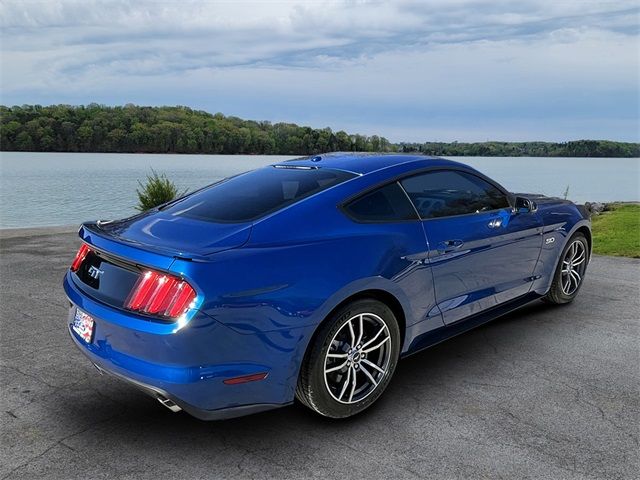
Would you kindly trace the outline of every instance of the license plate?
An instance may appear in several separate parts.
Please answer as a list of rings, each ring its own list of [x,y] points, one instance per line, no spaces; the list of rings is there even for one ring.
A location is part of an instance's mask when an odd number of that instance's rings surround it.
[[[79,309],[76,309],[74,319],[72,325],[73,330],[87,343],[90,343],[92,339],[94,328],[94,321],[92,317]]]

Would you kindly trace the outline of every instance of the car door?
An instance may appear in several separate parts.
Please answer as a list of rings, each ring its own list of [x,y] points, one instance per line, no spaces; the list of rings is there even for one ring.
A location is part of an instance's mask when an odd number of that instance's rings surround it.
[[[517,213],[511,208],[506,192],[481,176],[462,170],[449,169],[430,171],[403,179],[401,183],[420,215],[429,245],[429,261],[433,276],[436,301],[446,324],[452,323],[527,293],[530,289],[542,242],[542,223],[534,213]]]

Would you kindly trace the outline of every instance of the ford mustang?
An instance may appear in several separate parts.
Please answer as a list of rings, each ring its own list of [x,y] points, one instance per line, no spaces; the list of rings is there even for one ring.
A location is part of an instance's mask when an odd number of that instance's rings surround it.
[[[100,372],[112,374],[145,391],[173,411],[183,410],[200,419],[228,418],[284,406],[297,400],[318,413],[331,418],[346,418],[369,408],[387,388],[399,359],[475,327],[539,298],[558,305],[573,301],[580,289],[591,254],[590,217],[584,208],[565,200],[511,192],[471,167],[448,160],[417,155],[330,154],[286,161],[228,178],[146,212],[123,220],[84,223],[78,232],[82,243],[64,279],[64,288],[70,303],[68,326],[72,340]]]

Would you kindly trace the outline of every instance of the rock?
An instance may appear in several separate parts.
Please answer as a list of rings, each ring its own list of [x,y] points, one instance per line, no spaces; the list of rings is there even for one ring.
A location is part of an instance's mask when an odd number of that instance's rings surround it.
[[[596,214],[596,215],[606,210],[606,205],[602,203],[598,202],[587,202],[586,201],[585,206],[592,214]]]

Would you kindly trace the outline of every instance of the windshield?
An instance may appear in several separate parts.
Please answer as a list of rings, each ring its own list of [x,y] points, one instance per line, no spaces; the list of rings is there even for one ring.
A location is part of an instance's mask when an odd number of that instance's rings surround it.
[[[300,200],[352,178],[355,174],[339,170],[323,169],[307,169],[271,166],[236,176],[210,186],[167,206],[164,211],[176,216],[183,216],[212,222],[235,223],[254,220],[267,214],[279,210]]]

